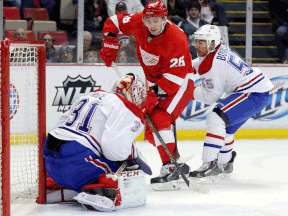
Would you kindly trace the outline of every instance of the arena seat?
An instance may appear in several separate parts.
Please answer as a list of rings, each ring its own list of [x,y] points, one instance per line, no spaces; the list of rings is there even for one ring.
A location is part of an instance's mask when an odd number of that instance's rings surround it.
[[[24,28],[22,29],[27,30],[27,21],[25,20],[5,20],[4,27],[4,31],[9,30],[17,30],[19,28]]]
[[[68,45],[68,38],[66,32],[62,31],[55,32],[43,31],[39,31],[38,34],[38,39],[41,40],[43,35],[43,34],[48,33],[52,36],[53,36],[55,40],[54,45]]]
[[[3,7],[3,18],[6,20],[21,20],[19,9],[16,7]]]
[[[41,31],[50,31],[55,32],[57,28],[56,26],[57,26],[55,21],[34,21],[32,29],[34,32],[36,36],[38,36],[38,32]]]
[[[6,30],[5,33],[5,37],[10,38],[14,38],[14,35],[15,31],[13,30]],[[35,35],[33,31],[27,31],[27,39],[30,40],[36,40]]]
[[[24,8],[24,19],[31,18],[38,21],[49,21],[49,16],[46,8]]]

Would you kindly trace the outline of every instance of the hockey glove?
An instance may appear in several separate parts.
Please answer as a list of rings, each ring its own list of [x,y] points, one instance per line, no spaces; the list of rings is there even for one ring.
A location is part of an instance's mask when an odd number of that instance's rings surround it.
[[[102,48],[99,54],[99,57],[103,60],[107,67],[110,67],[113,61],[115,62],[116,58],[117,58],[118,52],[121,46],[118,42],[119,40],[116,38],[108,36],[106,36],[102,44]]]
[[[157,105],[158,101],[157,95],[153,92],[152,91],[148,91],[147,93],[147,97],[146,101],[142,107],[141,106],[142,111],[144,114],[151,113],[155,107]]]

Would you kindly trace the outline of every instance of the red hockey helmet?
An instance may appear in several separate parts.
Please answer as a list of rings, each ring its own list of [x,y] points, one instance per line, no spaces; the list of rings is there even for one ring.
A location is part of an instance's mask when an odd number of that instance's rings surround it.
[[[161,1],[154,2],[156,1],[150,1],[145,7],[143,11],[143,16],[146,17],[155,17],[166,16],[168,15],[168,11],[167,8],[163,2],[163,1],[159,0]]]

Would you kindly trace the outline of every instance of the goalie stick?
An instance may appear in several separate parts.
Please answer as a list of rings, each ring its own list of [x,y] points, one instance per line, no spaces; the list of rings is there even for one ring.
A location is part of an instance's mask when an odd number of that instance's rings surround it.
[[[147,114],[145,114],[145,117],[147,121],[151,127],[154,133],[155,133],[161,144],[164,148],[170,158],[172,163],[174,164],[177,169],[190,190],[197,192],[207,194],[205,193],[209,193],[210,187],[209,185],[197,184],[196,184],[191,181],[190,182],[180,168],[178,163],[176,161],[172,154],[168,148],[166,144],[155,127],[153,123]],[[111,65],[119,77],[122,77],[122,75],[119,69],[113,61]],[[194,155],[190,156],[189,156],[184,159],[179,158],[178,162],[179,161],[181,160],[181,163],[187,162],[184,160],[188,160],[192,158],[193,156]],[[117,177],[118,178],[120,175]]]
[[[113,176],[112,179],[113,181],[117,181],[117,180],[121,175],[122,171],[126,168],[127,164],[127,163],[128,162],[124,161],[121,166],[120,166],[116,172]]]

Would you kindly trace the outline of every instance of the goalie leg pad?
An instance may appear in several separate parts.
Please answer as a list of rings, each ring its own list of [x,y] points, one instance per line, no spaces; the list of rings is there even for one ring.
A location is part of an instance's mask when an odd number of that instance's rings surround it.
[[[104,174],[100,176],[99,181],[101,183],[94,185],[89,185],[82,188],[82,190],[87,191],[93,187],[97,188],[98,186],[103,188],[104,192],[102,196],[98,194],[94,195],[83,192],[78,195],[74,198],[84,206],[84,208],[91,210],[106,211],[121,210],[119,209],[125,208],[138,207],[144,205],[146,202],[147,196],[145,175],[142,170],[136,170],[130,171],[122,172],[120,176],[117,181],[112,180],[113,174]]]

